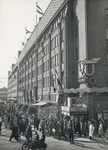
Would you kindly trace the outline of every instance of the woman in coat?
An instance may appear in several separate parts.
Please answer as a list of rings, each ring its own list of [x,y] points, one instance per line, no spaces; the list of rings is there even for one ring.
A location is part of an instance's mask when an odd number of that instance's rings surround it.
[[[102,137],[103,133],[103,125],[101,120],[99,123],[98,134],[99,132],[99,137]]]
[[[26,130],[26,139],[29,140],[30,140],[31,137],[32,139],[32,129],[30,124],[29,122]]]
[[[90,122],[89,129],[89,136],[90,140],[92,140],[94,131],[94,127],[92,122]]]

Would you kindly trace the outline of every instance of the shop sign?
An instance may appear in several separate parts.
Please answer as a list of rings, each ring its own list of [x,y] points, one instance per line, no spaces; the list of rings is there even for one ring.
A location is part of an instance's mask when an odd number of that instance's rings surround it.
[[[72,109],[71,107],[71,111],[76,112],[83,112],[87,111],[87,107],[73,107]]]
[[[65,106],[61,106],[61,110],[64,111],[65,111],[69,112],[70,110],[70,108]]]

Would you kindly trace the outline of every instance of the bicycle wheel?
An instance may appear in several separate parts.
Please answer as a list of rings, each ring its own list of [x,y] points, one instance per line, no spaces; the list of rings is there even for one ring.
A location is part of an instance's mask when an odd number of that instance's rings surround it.
[[[100,148],[104,148],[106,146],[105,137],[104,136],[98,141],[98,145]]]
[[[24,143],[22,146],[22,150],[29,150],[29,144],[28,143]]]

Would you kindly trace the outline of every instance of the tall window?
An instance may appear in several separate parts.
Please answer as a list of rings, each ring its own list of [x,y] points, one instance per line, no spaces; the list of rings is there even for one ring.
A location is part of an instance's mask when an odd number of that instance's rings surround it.
[[[61,32],[61,41],[64,42],[64,29],[62,29]]]
[[[49,77],[47,77],[43,79],[43,86],[45,87],[49,87]]]
[[[64,50],[62,50],[61,53],[61,62],[64,63]]]
[[[55,46],[56,48],[59,44],[59,42],[58,33],[55,37]]]
[[[52,69],[55,65],[55,57],[52,57],[51,60],[51,67]]]
[[[38,75],[42,73],[42,66],[41,64],[38,68]]]
[[[58,56],[60,55],[56,54],[58,55],[55,55],[55,65],[56,67],[59,63],[59,59]]]

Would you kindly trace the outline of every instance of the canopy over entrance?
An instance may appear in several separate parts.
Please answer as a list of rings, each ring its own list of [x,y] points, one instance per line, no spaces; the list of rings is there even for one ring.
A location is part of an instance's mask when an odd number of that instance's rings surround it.
[[[80,88],[75,89],[73,88],[69,89],[65,89],[64,92],[65,93],[69,93],[67,94],[72,93],[87,93],[85,92],[90,93],[96,92],[99,93],[108,92],[108,87],[104,87],[100,88],[96,87],[89,88],[87,87],[82,89]]]
[[[36,106],[43,106],[48,105],[46,106],[54,105],[58,105],[58,103],[57,102],[49,101],[41,101],[39,102],[31,105]]]

